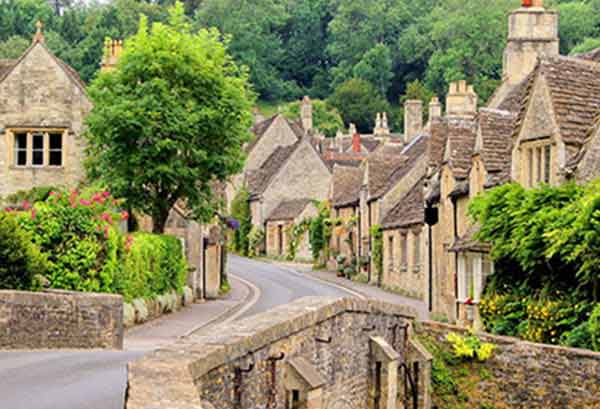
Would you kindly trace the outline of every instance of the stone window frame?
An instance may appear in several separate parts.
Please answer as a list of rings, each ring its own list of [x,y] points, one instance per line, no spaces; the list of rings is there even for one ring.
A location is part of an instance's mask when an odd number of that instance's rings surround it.
[[[522,167],[522,173],[521,181],[524,186],[532,189],[542,183],[551,184],[554,182],[556,176],[553,171],[553,162],[556,158],[556,146],[551,137],[544,137],[533,140],[524,141],[520,143],[519,148],[522,159],[520,162]]]
[[[458,266],[457,272],[458,286],[457,303],[465,303],[467,299],[471,298],[471,301],[476,304],[480,301],[484,288],[485,281],[488,276],[494,273],[494,264],[488,253],[474,252],[462,252],[458,254]],[[472,297],[470,295],[472,288]]]
[[[421,236],[421,232],[417,230],[412,231],[413,241],[413,272],[418,274],[421,270],[421,242],[422,238]]]
[[[8,127],[6,131],[7,142],[8,161],[10,169],[36,169],[59,170],[66,168],[67,164],[67,146],[66,142],[69,134],[69,128],[27,127]],[[50,145],[51,135],[56,135],[61,134],[61,165],[50,165],[51,150],[56,153],[57,149],[50,150]],[[26,134],[26,145],[25,149],[26,155],[26,163],[23,165],[17,163],[18,156],[17,153],[22,148],[17,148],[17,135]],[[42,164],[33,164],[34,156],[34,136],[42,134]]]
[[[408,270],[409,259],[408,254],[409,245],[408,244],[409,236],[408,231],[400,231],[400,238],[399,242],[400,252],[400,271],[404,272]]]

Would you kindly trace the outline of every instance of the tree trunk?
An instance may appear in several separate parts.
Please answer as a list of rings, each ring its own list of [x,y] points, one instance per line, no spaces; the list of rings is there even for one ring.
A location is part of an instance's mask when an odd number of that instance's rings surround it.
[[[163,234],[169,215],[171,208],[159,208],[161,209],[156,209],[152,216],[153,226],[153,233],[158,234]]]

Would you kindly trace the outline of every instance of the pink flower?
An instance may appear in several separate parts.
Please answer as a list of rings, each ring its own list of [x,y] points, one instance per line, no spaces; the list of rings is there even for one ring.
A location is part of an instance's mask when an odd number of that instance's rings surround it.
[[[27,200],[24,200],[22,203],[22,207],[25,211],[26,210],[30,209],[31,205],[30,204]]]
[[[123,221],[128,220],[129,216],[129,213],[126,211],[122,211],[121,214],[121,220]]]
[[[70,196],[69,199],[70,203],[72,207],[76,207],[76,203],[75,201],[78,195],[78,192],[76,191],[72,191]]]
[[[101,215],[101,219],[106,222],[110,224],[114,223],[113,222],[112,216],[109,213],[105,212]]]
[[[31,217],[33,221],[34,219],[35,221],[36,217],[37,214],[35,209],[32,209],[31,212]]]
[[[126,251],[130,251],[132,245],[134,240],[133,236],[129,235],[128,235],[126,239],[125,246]]]
[[[101,194],[100,193],[96,193],[92,198],[92,202],[99,203],[101,204],[104,203],[104,199],[105,200]]]
[[[80,201],[79,201],[81,205],[86,206],[90,206],[92,203],[89,201],[84,199],[80,199]]]
[[[13,212],[14,210],[13,208],[9,207],[8,207],[4,209],[6,213],[7,212]]]
[[[52,191],[49,193],[49,197],[51,197],[57,194],[55,193],[57,192]]]
[[[104,198],[108,198],[110,196],[110,192],[106,191],[104,191],[103,193],[102,191],[102,195]]]

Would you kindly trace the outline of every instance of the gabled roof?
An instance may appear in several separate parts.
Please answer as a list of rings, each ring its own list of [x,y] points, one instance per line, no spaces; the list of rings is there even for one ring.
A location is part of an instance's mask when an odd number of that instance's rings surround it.
[[[548,87],[557,125],[564,144],[580,147],[584,144],[594,124],[594,120],[600,110],[600,64],[592,61],[570,57],[558,56],[560,57],[546,58],[539,61],[533,73],[535,78],[541,75],[545,78]],[[527,94],[522,100],[518,119],[513,138],[518,135],[525,118],[533,90],[534,80],[528,82]]]
[[[301,126],[301,125],[294,121],[288,119],[280,113],[278,113],[267,119],[254,125],[250,130],[255,134],[255,138],[246,146],[246,152],[250,152],[255,147],[271,126],[277,119],[279,117],[283,118],[283,120],[287,122],[297,140],[302,139],[304,135],[304,131]]]
[[[385,229],[403,228],[417,225],[424,224],[424,182],[423,178],[416,183],[384,217],[382,223],[382,227]]]
[[[30,47],[16,60],[4,60],[0,61],[0,83],[2,83],[9,75],[25,58],[36,46],[42,47],[48,54],[61,68],[69,79],[81,90],[84,95],[87,95],[85,84],[77,72],[71,67],[52,53],[42,42],[34,41]]]
[[[335,165],[333,170],[332,187],[332,205],[337,208],[347,206],[356,205],[359,201],[363,177],[363,169],[359,167],[352,167]]]
[[[426,153],[429,135],[425,134],[422,134],[415,137],[409,144],[405,146],[401,152],[404,159],[394,170],[390,175],[384,193],[393,187],[416,166],[419,159]]]
[[[375,155],[370,155],[366,162],[367,184],[368,200],[370,201],[378,199],[386,192],[389,178],[398,168],[404,164],[405,157],[401,155],[396,155],[390,156],[373,154]]]
[[[298,199],[288,200],[282,201],[271,213],[267,218],[266,221],[284,220],[292,220],[301,215],[304,210],[311,204],[312,200],[307,198]]]
[[[510,90],[504,98],[498,105],[497,109],[516,113],[520,111],[522,101],[526,94],[528,90],[528,85],[533,77],[533,73],[531,73],[519,83],[511,88]]]
[[[273,153],[268,157],[260,168],[249,172],[246,177],[247,187],[251,195],[256,196],[261,195],[265,191],[272,179],[284,165],[299,145],[300,141],[292,145],[281,147],[277,147]]]
[[[479,154],[488,173],[495,173],[496,179],[507,181],[510,176],[511,167],[512,135],[515,124],[516,114],[506,111],[483,108],[479,109],[478,121],[479,125],[478,140],[480,146],[476,146],[475,154]]]

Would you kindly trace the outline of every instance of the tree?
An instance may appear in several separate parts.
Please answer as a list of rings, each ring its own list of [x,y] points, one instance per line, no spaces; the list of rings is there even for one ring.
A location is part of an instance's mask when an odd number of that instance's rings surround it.
[[[560,40],[560,50],[562,54],[568,54],[574,47],[582,42],[589,37],[594,37],[599,34],[598,27],[600,20],[598,13],[595,13],[592,5],[588,3],[576,2],[559,4],[557,8],[560,16],[559,34]]]
[[[406,86],[406,90],[404,95],[399,99],[400,105],[400,111],[395,124],[399,129],[403,128],[404,124],[404,105],[406,101],[411,100],[421,100],[424,107],[428,107],[431,100],[434,95],[432,91],[427,88],[420,80],[416,80],[411,82]],[[429,113],[428,109],[424,109],[424,120],[427,121]]]
[[[339,86],[328,100],[329,104],[339,111],[346,125],[353,123],[356,125],[359,132],[366,133],[372,130],[373,122],[378,112],[390,112],[390,106],[383,96],[378,92],[372,84],[362,79],[355,78],[348,81]]]
[[[576,46],[570,51],[570,55],[575,55],[588,52],[598,48],[600,48],[600,38],[586,38],[586,39]]]
[[[20,57],[23,53],[30,45],[32,41],[20,36],[16,35],[8,38],[7,40],[0,43],[0,59],[16,59]]]
[[[326,101],[318,100],[312,100],[313,114],[313,125],[327,137],[334,137],[339,129],[343,129],[344,125],[342,118],[336,109],[329,105]],[[286,105],[283,109],[283,114],[288,118],[294,120],[300,120],[300,101],[296,101]]]
[[[391,83],[393,76],[392,68],[393,63],[390,49],[385,44],[379,43],[364,55],[360,62],[353,68],[353,73],[356,78],[361,78],[371,83],[377,88],[381,95],[386,95]]]
[[[201,221],[213,217],[215,208],[211,185],[215,180],[224,181],[242,169],[244,156],[242,146],[250,139],[251,111],[254,101],[248,84],[246,72],[237,66],[227,52],[227,43],[220,40],[220,33],[216,30],[201,30],[194,34],[186,22],[182,3],[177,3],[170,11],[169,24],[154,23],[149,31],[146,19],[142,17],[138,33],[126,41],[123,54],[115,71],[100,74],[88,91],[95,105],[86,120],[88,127],[88,168],[90,177],[100,179],[118,196],[126,199],[129,205],[151,216],[155,232],[162,232],[171,209],[176,202],[183,201]]]

